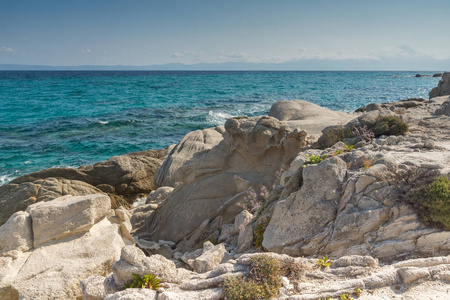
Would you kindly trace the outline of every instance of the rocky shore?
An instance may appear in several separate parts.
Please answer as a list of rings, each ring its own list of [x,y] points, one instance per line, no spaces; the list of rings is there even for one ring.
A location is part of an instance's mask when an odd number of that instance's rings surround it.
[[[450,73],[444,73],[438,87],[430,91],[430,99],[413,98],[391,103],[370,104],[352,113],[335,112],[301,100],[275,102],[267,116],[231,118],[223,126],[190,132],[177,144],[160,151],[147,151],[114,157],[105,162],[77,169],[54,168],[19,177],[0,189],[0,299],[159,299],[255,299],[259,298],[298,299],[450,299],[450,195],[441,189],[430,190],[450,175]],[[134,280],[141,285],[145,275],[157,275],[146,283],[160,288],[123,288]],[[146,196],[145,204],[133,208],[132,201]],[[263,274],[263,264],[270,264],[272,275]],[[425,202],[430,197],[437,197],[437,202]]]

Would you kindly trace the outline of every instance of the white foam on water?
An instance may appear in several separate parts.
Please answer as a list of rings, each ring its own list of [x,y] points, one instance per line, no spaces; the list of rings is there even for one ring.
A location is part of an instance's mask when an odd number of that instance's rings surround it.
[[[210,109],[206,118],[206,121],[214,125],[223,125],[226,121],[228,119],[234,117],[233,115],[221,112],[214,112],[211,110]]]
[[[6,175],[0,175],[0,186],[8,183],[12,180],[18,176]]]

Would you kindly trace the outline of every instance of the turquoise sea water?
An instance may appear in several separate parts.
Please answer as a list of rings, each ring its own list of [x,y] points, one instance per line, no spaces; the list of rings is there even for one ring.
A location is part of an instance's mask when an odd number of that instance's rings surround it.
[[[241,72],[223,72],[123,71],[117,72],[73,71],[2,71],[0,77],[0,185],[20,175],[56,166],[76,167],[105,160],[113,156],[142,150],[163,148],[177,142],[190,131],[222,124],[231,116],[244,115],[250,116],[266,114],[276,100],[303,99],[334,110],[352,111],[368,103],[395,101],[412,97],[428,97],[428,93],[440,79],[427,77],[415,78],[416,72],[261,72],[257,71]],[[430,75],[434,72],[419,72]]]

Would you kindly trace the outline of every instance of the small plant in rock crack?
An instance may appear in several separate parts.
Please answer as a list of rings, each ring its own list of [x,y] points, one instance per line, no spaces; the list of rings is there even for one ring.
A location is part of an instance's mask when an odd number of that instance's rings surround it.
[[[133,279],[133,280],[128,283],[124,284],[124,289],[131,288],[146,288],[156,290],[160,288],[160,285],[161,279],[156,278],[156,275],[144,275],[142,278],[140,275],[136,274],[132,274],[134,278]]]
[[[328,156],[327,154],[321,155],[313,155],[309,156],[308,154],[305,154],[306,157],[308,157],[308,159],[303,165],[303,167],[306,167],[308,165],[317,164],[321,162],[327,158]]]
[[[375,137],[375,133],[365,125],[363,126],[357,126],[353,128],[352,132],[355,136],[359,137],[363,140],[367,142],[368,142],[372,141]]]
[[[318,259],[317,262],[319,266],[319,267],[324,268],[328,267],[330,264],[331,266],[332,260],[328,258],[328,255],[327,255],[322,258],[323,259]]]
[[[339,298],[341,300],[353,300],[353,298],[351,298],[349,293],[344,293],[340,295]]]
[[[261,218],[261,219],[256,225],[253,230],[254,242],[254,246],[256,249],[263,248],[263,250],[265,249],[262,245],[264,233],[270,221],[270,217],[265,217],[267,218]]]
[[[358,287],[360,286],[356,286],[354,289],[354,290],[353,294],[357,297],[359,298],[361,296],[362,290]]]
[[[351,145],[345,144],[345,150],[346,152],[350,152],[354,149],[354,145]]]

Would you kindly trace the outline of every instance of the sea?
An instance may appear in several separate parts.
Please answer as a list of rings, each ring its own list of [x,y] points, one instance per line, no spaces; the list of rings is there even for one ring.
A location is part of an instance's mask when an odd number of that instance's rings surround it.
[[[279,100],[303,99],[331,109],[350,112],[371,102],[390,102],[415,97],[428,98],[429,91],[438,84],[439,78],[414,76],[418,73],[431,76],[436,72],[391,72],[291,71],[0,71],[0,186],[19,176],[51,167],[69,167],[74,168],[106,160],[112,156],[150,149],[161,149],[180,141],[188,132],[224,124],[227,118],[244,115],[254,116],[267,114],[272,104]]]

